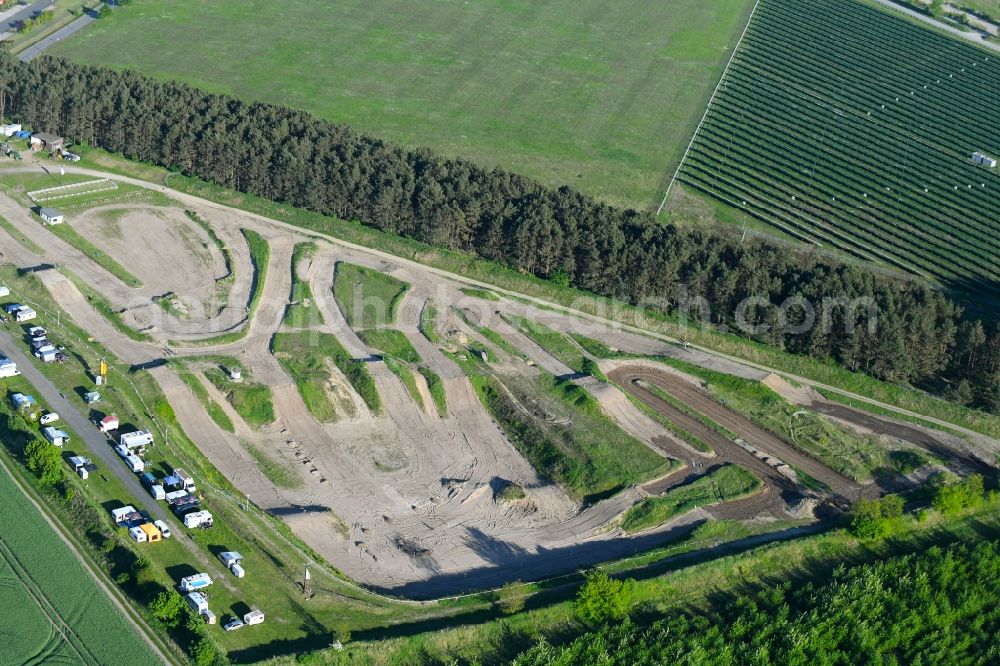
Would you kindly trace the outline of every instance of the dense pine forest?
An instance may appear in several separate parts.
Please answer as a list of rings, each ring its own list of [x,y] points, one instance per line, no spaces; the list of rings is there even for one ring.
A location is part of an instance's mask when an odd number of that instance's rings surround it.
[[[752,323],[774,324],[780,321],[779,305],[790,299],[808,299],[816,308],[817,321],[830,320],[831,327],[814,326],[801,335],[773,328],[749,336],[796,353],[827,359],[886,380],[946,390],[950,398],[994,412],[1000,411],[1000,324],[965,320],[955,302],[920,282],[893,278],[813,252],[793,250],[757,239],[746,242],[711,228],[685,229],[658,222],[650,212],[611,207],[564,186],[556,190],[509,172],[393,145],[290,108],[249,102],[139,75],[45,57],[27,64],[5,57],[0,83],[0,114],[33,127],[257,196],[351,220],[440,247],[469,252],[534,275],[671,313],[688,308],[694,298],[708,305],[697,310],[732,329],[741,301],[751,296],[765,299],[742,313]],[[864,296],[877,305],[877,325],[868,327],[870,307],[851,310],[842,303]],[[792,322],[803,311],[792,306]]]
[[[566,646],[536,645],[513,662],[518,666],[545,666],[583,664],[642,666],[660,664],[984,664],[1000,662],[1000,647],[995,638],[1000,629],[1000,609],[995,602],[1000,593],[1000,543],[990,541],[931,548],[919,554],[895,557],[878,563],[838,568],[828,581],[794,586],[787,583],[719,603],[717,609],[705,614],[680,614],[650,622],[614,624],[587,633]]]

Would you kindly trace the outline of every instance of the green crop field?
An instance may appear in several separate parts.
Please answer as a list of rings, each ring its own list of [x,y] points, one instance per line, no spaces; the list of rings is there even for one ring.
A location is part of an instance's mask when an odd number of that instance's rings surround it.
[[[98,663],[111,665],[150,664],[157,662],[143,641],[38,512],[5,473],[0,473],[0,609],[0,635],[4,643],[0,651],[0,663],[51,664]]]
[[[671,2],[564,0],[541,3],[528,0],[431,1],[347,0],[331,4],[304,0],[243,3],[176,0],[168,4],[136,3],[52,48],[51,53],[84,62],[136,69],[160,78],[178,78],[215,91],[297,107],[410,146],[429,146],[447,154],[512,169],[554,185],[570,184],[614,202],[646,207],[659,201],[666,174],[675,168],[750,12],[751,0],[675,0]]]
[[[1000,292],[1000,170],[974,165],[970,156],[977,151],[1000,158],[1000,56],[853,0],[763,0],[681,171],[679,180],[800,238],[924,276],[968,292]]]

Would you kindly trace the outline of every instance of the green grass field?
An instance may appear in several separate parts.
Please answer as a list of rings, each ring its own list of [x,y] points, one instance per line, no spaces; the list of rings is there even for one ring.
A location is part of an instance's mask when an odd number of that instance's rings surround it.
[[[398,303],[408,290],[410,285],[380,272],[344,262],[338,262],[335,271],[334,294],[337,302],[348,323],[355,329],[365,329],[394,324]]]
[[[292,258],[292,280],[291,303],[286,310],[284,322],[288,326],[305,328],[324,323],[320,309],[314,306],[312,293],[309,284],[299,275],[299,266],[302,261],[312,257],[316,250],[316,243],[296,243]]]
[[[411,146],[427,146],[488,165],[500,165],[555,185],[570,184],[618,203],[647,207],[658,203],[666,176],[678,162],[750,11],[751,0],[676,0],[662,3],[642,2],[487,0],[472,2],[418,0],[410,2],[348,0],[331,5],[302,0],[252,5],[178,0],[167,5],[134,3],[50,50],[81,62],[133,68],[160,78],[178,78],[208,89],[306,109],[321,116]]]
[[[751,494],[761,487],[761,481],[748,471],[735,465],[726,465],[716,469],[688,484],[674,488],[659,496],[647,497],[626,511],[622,520],[622,528],[627,532],[635,532],[657,526],[674,517],[698,507],[728,501]]]
[[[421,359],[417,351],[403,333],[395,329],[382,328],[378,329],[367,329],[358,332],[358,336],[369,346],[391,356],[410,363],[419,364]]]
[[[233,407],[247,423],[252,427],[258,428],[274,421],[275,415],[270,388],[264,385],[251,383],[245,380],[241,382],[232,382],[220,369],[214,368],[205,371],[204,375],[222,392]]]
[[[155,663],[156,659],[104,592],[96,584],[76,558],[5,473],[0,473],[0,608],[0,634],[3,638],[0,659],[4,663],[98,663],[119,666],[142,663]]]

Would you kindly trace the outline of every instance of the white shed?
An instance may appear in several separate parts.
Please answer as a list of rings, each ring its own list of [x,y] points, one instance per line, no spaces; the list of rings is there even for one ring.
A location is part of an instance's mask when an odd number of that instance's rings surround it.
[[[52,208],[46,207],[42,207],[39,213],[45,223],[52,225],[64,223],[64,215]]]

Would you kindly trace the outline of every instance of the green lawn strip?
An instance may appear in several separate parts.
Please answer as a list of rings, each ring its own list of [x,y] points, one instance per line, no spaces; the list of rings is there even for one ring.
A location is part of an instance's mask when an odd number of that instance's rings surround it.
[[[314,332],[277,333],[273,340],[273,349],[280,362],[299,384],[299,376],[303,381],[299,388],[306,386],[307,393],[303,393],[304,401],[308,393],[307,407],[316,414],[327,416],[329,410],[329,415],[335,418],[333,412],[334,408],[325,394],[321,387],[329,380],[329,374],[324,367],[325,359],[330,358],[345,376],[372,412],[376,414],[382,414],[382,404],[374,382],[364,362],[353,360],[334,335]]]
[[[459,291],[468,296],[490,301],[499,301],[500,299],[498,294],[490,290],[471,287],[461,287]]]
[[[577,500],[589,502],[611,495],[630,485],[660,476],[670,469],[677,462],[665,459],[622,431],[576,392],[561,387],[551,375],[543,374],[536,394],[511,396],[497,378],[482,373],[470,372],[470,379],[481,401],[505,431],[509,439],[542,475],[559,483]],[[553,401],[548,406],[554,408],[558,402],[569,415],[568,422],[557,423],[527,416],[517,405],[548,394]]]
[[[710,370],[679,360],[663,357],[658,360],[697,377],[707,382],[709,391],[715,399],[732,410],[745,416],[757,425],[775,434],[797,449],[836,471],[855,480],[864,481],[872,478],[873,473],[888,471],[888,452],[874,435],[860,436],[813,412],[794,406],[762,383]]]
[[[456,313],[468,326],[477,332],[487,340],[498,348],[505,352],[513,358],[519,358],[524,359],[528,358],[510,342],[490,328],[476,324],[465,309],[452,306],[452,311]]]
[[[226,276],[216,281],[227,283],[232,282],[235,277],[235,265],[231,251],[217,234],[214,228],[195,211],[186,208],[185,213],[188,217],[202,228],[219,251],[223,258],[226,271]]]
[[[425,302],[421,313],[419,327],[420,332],[427,340],[433,344],[440,344],[442,341],[436,327],[438,312],[437,307],[429,300]]]
[[[365,329],[391,325],[395,322],[396,313],[399,303],[408,290],[410,285],[380,272],[345,262],[338,262],[335,270],[334,295],[348,323],[355,329]]]
[[[648,308],[641,308],[532,276],[500,264],[463,253],[446,250],[347,221],[226,189],[217,185],[134,162],[95,149],[91,151],[95,166],[116,173],[154,180],[166,180],[171,187],[191,195],[258,214],[318,233],[385,252],[491,285],[499,289],[545,300],[557,305],[661,335],[682,339],[692,344],[826,384],[904,409],[954,423],[992,437],[1000,437],[1000,417],[943,400],[920,390],[880,381],[868,375],[847,370],[833,362],[790,353],[728,333],[721,333],[712,326],[682,321],[679,317]]]
[[[525,318],[507,314],[503,318],[512,324],[536,343],[575,372],[583,373],[584,357],[580,350],[564,335],[544,325]]]
[[[447,399],[444,384],[439,375],[426,366],[420,366],[417,371],[425,378],[429,392],[435,404],[437,410],[440,417],[444,418],[448,415],[447,404]]]
[[[96,263],[114,275],[129,287],[136,288],[142,287],[143,283],[129,272],[125,268],[109,255],[105,253],[77,232],[67,223],[53,225],[45,225],[47,229],[86,255]]]
[[[641,411],[649,417],[661,425],[670,432],[699,451],[705,453],[713,453],[714,449],[707,443],[672,422],[659,412],[653,409],[627,391],[623,391],[627,398]]]
[[[0,228],[4,229],[9,235],[30,251],[38,255],[43,255],[44,249],[40,247],[33,241],[24,234],[6,219],[0,216]]]
[[[290,304],[286,309],[284,320],[284,324],[289,326],[306,328],[323,324],[324,320],[321,312],[314,304],[311,289],[308,283],[299,276],[298,270],[302,261],[313,256],[317,248],[315,242],[297,243],[293,250],[291,267],[292,271],[292,284]]]
[[[752,494],[761,488],[762,482],[751,473],[735,465],[725,465],[716,469],[688,484],[670,489],[664,494],[645,498],[624,513],[621,525],[626,532],[632,533],[658,526],[677,516],[699,507],[734,500]]]
[[[225,412],[209,395],[207,390],[198,378],[193,373],[184,371],[177,374],[192,391],[205,408],[207,412],[214,422],[227,432],[234,433],[235,429],[234,425],[229,417]]]
[[[204,376],[222,392],[236,411],[252,427],[259,428],[274,421],[275,417],[271,391],[266,385],[252,383],[245,380],[238,382],[234,382],[218,368],[212,368],[204,371]]]
[[[409,366],[393,357],[386,357],[384,360],[387,368],[400,379],[410,395],[419,408],[423,411],[424,407],[423,398],[417,386],[417,381],[412,370]]]
[[[245,228],[241,230],[248,244],[254,271],[254,275],[252,283],[250,297],[248,301],[248,321],[253,318],[263,293],[264,286],[266,282],[270,255],[270,247],[267,241],[259,234],[252,230]]]
[[[303,480],[286,464],[279,462],[269,455],[249,442],[241,441],[244,447],[257,464],[260,470],[275,486],[285,489],[296,489],[303,486]]]
[[[602,342],[586,336],[576,333],[570,332],[569,337],[593,357],[600,359],[610,359],[637,358],[641,356],[613,349]]]
[[[403,333],[396,329],[381,328],[377,329],[369,329],[358,331],[358,335],[367,345],[388,355],[409,363],[419,364],[421,359],[417,351]]]
[[[149,334],[135,330],[124,322],[119,312],[111,307],[110,303],[98,292],[92,288],[84,281],[67,269],[62,269],[62,273],[72,282],[91,305],[118,331],[134,341],[141,342],[152,342],[153,338]]]

